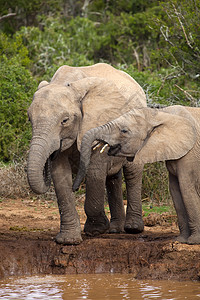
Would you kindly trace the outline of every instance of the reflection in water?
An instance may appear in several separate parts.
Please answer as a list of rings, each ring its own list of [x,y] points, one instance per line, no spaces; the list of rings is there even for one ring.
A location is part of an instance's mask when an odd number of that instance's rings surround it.
[[[162,281],[141,281],[133,279],[131,275],[115,274],[101,274],[97,275],[91,274],[84,275],[46,276],[16,277],[11,277],[8,279],[0,281],[0,299],[31,300],[52,300],[56,299],[63,300],[82,300],[80,299],[97,300],[107,299],[112,300],[129,299],[144,300],[155,299],[170,300],[187,299],[191,300],[200,299],[200,282],[184,282]]]

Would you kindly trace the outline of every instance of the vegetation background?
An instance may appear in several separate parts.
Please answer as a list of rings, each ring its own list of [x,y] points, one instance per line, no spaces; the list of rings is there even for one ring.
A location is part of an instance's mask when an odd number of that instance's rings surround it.
[[[10,1],[0,0],[0,163],[1,197],[14,197],[19,193],[30,194],[27,184],[24,170],[26,166],[26,155],[31,135],[31,131],[26,112],[38,84],[42,80],[49,80],[57,69],[64,64],[75,66],[90,65],[99,62],[105,62],[125,71],[135,78],[145,91],[149,105],[154,105],[162,104],[166,105],[177,104],[196,106],[200,106],[200,0],[169,0],[165,1],[151,0],[31,0],[16,0]],[[143,180],[143,191],[142,198],[149,203],[163,204],[170,201],[168,186],[167,173],[163,162],[150,165],[146,165]]]

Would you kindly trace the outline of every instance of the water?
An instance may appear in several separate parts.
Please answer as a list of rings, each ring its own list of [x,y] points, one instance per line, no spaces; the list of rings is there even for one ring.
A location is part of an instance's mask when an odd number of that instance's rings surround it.
[[[99,300],[105,299],[112,300],[130,299],[139,300],[159,299],[166,300],[188,299],[191,300],[200,299],[200,282],[186,282],[164,281],[141,281],[133,279],[131,275],[111,274],[101,274],[99,275],[85,274],[83,275],[67,275],[63,276],[57,275],[22,277],[11,277],[4,280],[0,281],[0,299],[4,299],[8,300],[12,299],[19,300],[52,300],[56,299],[63,300],[78,300],[82,299]]]

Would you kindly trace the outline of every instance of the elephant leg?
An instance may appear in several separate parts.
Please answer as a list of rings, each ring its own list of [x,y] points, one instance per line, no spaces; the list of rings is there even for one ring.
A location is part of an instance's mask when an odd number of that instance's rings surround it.
[[[180,232],[180,234],[177,238],[177,242],[178,241],[182,243],[186,243],[188,238],[190,234],[190,231],[188,221],[188,217],[187,213],[182,197],[178,180],[178,178],[174,175],[169,172],[169,188],[172,198],[177,215],[178,220],[178,224]]]
[[[125,215],[123,200],[122,189],[122,174],[121,169],[116,175],[110,176],[107,177],[106,182],[107,193],[111,216],[110,225],[110,233],[117,233],[122,232],[124,231]]]
[[[190,169],[188,167],[187,172],[182,173],[182,175],[179,179],[179,183],[182,196],[184,204],[187,214],[187,219],[184,219],[186,223],[186,220],[190,230],[190,235],[187,240],[188,245],[189,244],[200,244],[200,193],[198,180],[199,176],[200,175],[194,172],[193,171],[193,175]],[[192,174],[193,176],[190,175]]]
[[[85,208],[85,212],[87,217],[86,222],[84,228],[85,233],[89,235],[96,235],[101,234],[109,230],[110,225],[107,217],[105,214],[104,207],[105,187],[106,175],[102,168],[92,164],[88,170],[87,174],[86,183],[86,191]]]
[[[52,163],[52,177],[54,185],[57,198],[60,215],[60,232],[56,237],[56,242],[62,244],[78,244],[82,241],[81,232],[80,220],[75,207],[75,201],[74,196],[72,192],[72,176],[71,167],[67,156],[65,152],[61,152],[58,156]]]
[[[142,207],[141,196],[142,178],[143,166],[135,166],[134,163],[127,162],[123,169],[126,184],[127,196],[127,206],[126,217],[125,226],[124,228],[127,233],[139,233],[143,231],[144,229],[144,225],[142,217]]]

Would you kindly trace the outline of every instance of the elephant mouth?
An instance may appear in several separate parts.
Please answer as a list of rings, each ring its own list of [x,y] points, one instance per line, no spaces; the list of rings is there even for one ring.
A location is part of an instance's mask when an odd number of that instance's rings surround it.
[[[54,151],[50,156],[49,159],[50,157],[50,161],[53,161],[57,158],[61,151],[62,145],[63,140],[61,138],[60,143],[60,148],[59,149]]]
[[[49,158],[50,158],[51,161],[55,160],[58,156],[61,151],[61,148],[59,148],[59,149],[55,151],[51,154]]]
[[[111,156],[115,156],[119,154],[120,151],[121,153],[121,144],[116,144],[112,146],[111,145],[108,151],[108,155]],[[126,156],[127,161],[132,162],[133,162],[133,161],[135,157],[136,156],[127,156],[124,154],[120,156]]]
[[[122,155],[121,151],[121,147],[122,148],[120,143],[114,145],[110,145],[106,142],[102,140],[97,143],[97,144],[92,147],[93,150],[96,150],[97,148],[101,148],[100,151],[100,153],[103,153],[107,147],[109,147],[108,152],[107,151],[108,156],[116,156],[120,156],[120,155],[117,155],[120,153],[121,155],[121,156],[125,156],[126,156],[127,162],[128,161],[132,163],[135,157],[134,155],[132,156],[127,156],[124,154]]]
[[[109,149],[107,153],[110,156],[115,156],[119,153],[121,149],[121,145],[119,143],[114,145],[109,145],[106,141],[102,140],[98,140],[100,141],[92,147],[93,152],[95,149],[100,148],[100,153],[103,153],[108,146],[109,148]]]
[[[111,156],[115,156],[120,152],[121,148],[121,144],[117,144],[110,146],[110,147],[108,151],[108,155]]]
[[[132,156],[130,157],[126,157],[127,161],[132,162],[133,162],[133,161],[135,157],[136,156]]]

